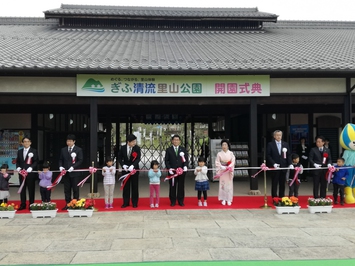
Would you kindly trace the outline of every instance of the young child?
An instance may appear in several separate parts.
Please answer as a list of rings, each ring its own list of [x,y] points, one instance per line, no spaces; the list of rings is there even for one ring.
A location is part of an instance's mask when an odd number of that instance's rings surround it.
[[[51,190],[49,190],[48,191],[47,186],[50,186],[52,183],[52,173],[50,170],[49,162],[44,162],[42,166],[42,171],[38,171],[40,181],[39,183],[42,202],[50,202],[51,200]]]
[[[9,192],[9,179],[12,177],[7,173],[8,167],[8,165],[7,164],[3,164],[1,165],[0,178],[0,199],[1,203],[5,203],[9,202],[7,201],[10,195]]]
[[[113,165],[113,160],[111,157],[107,157],[106,161],[106,165],[102,169],[102,174],[104,178],[103,180],[105,195],[105,209],[112,208],[113,208],[113,194],[115,186],[115,179],[116,169]]]
[[[209,190],[209,183],[207,175],[208,168],[205,165],[205,161],[203,157],[199,157],[198,160],[198,165],[195,169],[194,173],[196,176],[195,181],[195,190],[198,191],[197,194],[198,202],[198,206],[202,206],[201,197],[201,193],[203,192],[204,199],[203,206],[207,206],[207,190]]]
[[[298,177],[296,183],[296,179],[291,186],[289,186],[289,197],[294,196],[294,197],[298,197],[298,192],[300,184],[300,180]],[[291,153],[292,164],[294,167],[294,168],[298,167],[302,169],[298,173],[301,174],[303,173],[303,166],[299,163],[300,159],[298,154],[293,153],[292,155]],[[288,169],[286,175],[286,180],[289,185],[292,182],[292,181],[294,177],[296,170],[294,169]]]
[[[344,166],[345,162],[346,161],[342,158],[338,158],[337,160],[336,171],[334,172],[333,179],[333,190],[334,204],[338,204],[338,192],[340,195],[340,204],[343,205],[344,205],[344,191],[345,181],[349,174],[348,171],[348,169],[338,169]]]
[[[153,208],[158,208],[159,206],[160,183],[161,172],[158,168],[159,166],[159,162],[155,160],[154,159],[151,163],[151,168],[148,173],[150,189],[150,207]],[[154,191],[155,193],[156,198],[154,206]]]

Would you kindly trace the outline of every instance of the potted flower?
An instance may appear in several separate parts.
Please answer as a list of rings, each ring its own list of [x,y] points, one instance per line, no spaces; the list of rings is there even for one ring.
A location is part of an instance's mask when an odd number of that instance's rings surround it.
[[[308,200],[308,204],[307,206],[310,213],[330,213],[332,209],[333,205],[333,201],[332,199],[328,197],[329,198],[316,198],[318,199],[313,198],[309,198]]]
[[[94,201],[93,199],[89,199],[81,198],[80,200],[74,199],[69,203],[67,204],[69,217],[91,217],[93,213],[94,209]]]
[[[55,217],[58,209],[56,203],[52,202],[43,202],[41,203],[34,203],[30,205],[30,211],[32,215],[33,218],[44,218],[48,217],[53,218]]]
[[[4,202],[0,204],[0,218],[10,218],[8,219],[14,218],[17,208],[18,210],[18,205],[16,205],[13,203],[9,204]]]
[[[274,204],[276,208],[278,214],[288,214],[292,213],[295,214],[299,213],[300,208],[298,198],[293,196],[292,197],[274,198],[273,199]]]

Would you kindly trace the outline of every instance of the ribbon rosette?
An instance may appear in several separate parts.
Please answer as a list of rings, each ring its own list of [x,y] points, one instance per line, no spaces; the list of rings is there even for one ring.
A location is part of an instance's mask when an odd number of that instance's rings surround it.
[[[329,153],[324,153],[323,156],[323,164],[326,164],[327,159],[329,155],[327,154]]]
[[[32,158],[34,155],[31,151],[28,155],[28,157],[26,161],[26,164],[30,165],[31,163],[32,165]]]
[[[28,174],[29,173],[25,170],[23,169],[19,171],[19,174],[23,177],[21,186],[19,188],[17,193],[20,194],[24,186],[26,178]]]
[[[174,178],[178,176],[183,174],[183,169],[180,167],[175,170],[175,174],[171,175],[172,176],[167,176],[164,180],[164,182],[171,179],[172,181],[172,186],[174,186]]]
[[[136,173],[136,169],[134,169],[129,173],[120,177],[119,180],[120,182],[121,180],[121,186],[120,190],[124,190],[123,189],[126,183],[129,179],[130,177]]]
[[[333,173],[335,172],[336,168],[332,165],[328,167],[328,170],[325,177],[327,181],[328,184],[330,184],[331,178]]]
[[[184,156],[184,152],[180,152],[179,154],[183,163],[187,161],[186,160]]]
[[[298,176],[299,172],[303,169],[300,167],[296,167],[294,168],[295,172],[294,176],[293,178],[289,185],[290,187],[292,186],[295,181],[297,183],[295,184],[300,184],[299,179],[298,181]]]
[[[83,187],[84,184],[87,180],[92,174],[96,173],[97,169],[98,168],[90,167],[89,168],[89,172],[91,173],[76,185],[79,186]]]
[[[73,165],[76,161],[76,154],[74,151],[73,153],[71,153],[72,161]]]
[[[131,155],[133,156],[133,158],[132,162],[135,161],[136,157],[137,159],[137,152],[133,152]]]
[[[270,169],[265,165],[265,163],[264,163],[260,165],[261,169],[262,170],[259,170],[256,174],[251,176],[253,178],[254,178],[260,173],[263,171],[266,171]]]
[[[284,159],[286,159],[286,156],[287,148],[283,148],[282,150]]]
[[[227,166],[225,170],[224,170],[220,173],[213,177],[213,180],[217,180],[218,179],[225,173],[229,171],[231,172],[234,170],[232,169],[234,168],[230,167],[231,161],[229,161],[226,163],[226,167]]]
[[[65,175],[67,171],[64,168],[59,174],[51,185],[47,186],[47,190],[50,190],[60,183],[60,182],[62,178],[62,176],[64,176]]]

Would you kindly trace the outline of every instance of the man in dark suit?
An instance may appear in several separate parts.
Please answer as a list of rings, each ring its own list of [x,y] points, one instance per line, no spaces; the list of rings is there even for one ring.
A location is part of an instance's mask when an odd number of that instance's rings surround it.
[[[186,150],[184,147],[180,146],[181,140],[179,135],[173,135],[171,140],[173,145],[167,149],[165,155],[165,164],[167,169],[169,169],[169,174],[171,175],[175,174],[174,170],[178,168],[183,168],[183,174],[174,178],[174,186],[171,178],[169,181],[169,195],[171,206],[176,206],[176,198],[180,206],[184,206],[184,199],[185,193],[184,189],[185,177],[187,169],[188,163],[188,155]],[[182,158],[182,152],[183,156],[185,159]]]
[[[67,146],[61,149],[61,152],[59,162],[59,167],[60,171],[67,170],[66,174],[62,178],[64,184],[64,188],[65,200],[67,204],[73,199],[79,199],[79,186],[76,185],[80,182],[81,173],[73,171],[80,167],[83,161],[83,152],[81,148],[75,145],[76,139],[75,135],[69,134],[66,141]],[[65,210],[68,208],[67,205],[61,210]],[[72,198],[71,192],[74,194]]]
[[[268,143],[267,148],[267,158],[268,166],[274,168],[283,168],[288,167],[293,168],[290,156],[291,152],[289,146],[287,142],[282,141],[282,131],[276,130],[273,134],[274,140]],[[287,170],[276,170],[272,172],[272,188],[271,192],[272,198],[277,197],[281,198],[285,196],[285,192],[286,176]],[[277,195],[277,186],[279,186],[279,192]]]
[[[20,195],[21,201],[20,206],[18,210],[22,210],[26,208],[26,188],[27,186],[29,197],[29,204],[34,203],[35,197],[35,182],[38,177],[37,173],[32,173],[32,171],[37,170],[38,158],[38,154],[37,150],[31,147],[31,141],[29,137],[24,137],[22,140],[23,149],[18,150],[16,162],[17,171],[26,170],[28,174],[25,180],[25,182]],[[22,176],[19,176],[20,181],[20,185],[22,184],[23,180]]]
[[[126,140],[127,144],[122,146],[118,153],[117,157],[118,163],[122,166],[123,170],[122,171],[122,175],[128,174],[130,172],[134,169],[139,170],[139,164],[141,156],[141,151],[140,147],[136,145],[136,136],[132,134],[128,135]],[[123,189],[123,204],[120,208],[125,208],[129,206],[130,198],[131,197],[132,204],[133,208],[138,208],[139,190],[139,184],[138,179],[139,175],[139,171],[138,171],[128,179]]]
[[[332,161],[330,151],[328,148],[324,147],[325,139],[323,136],[317,136],[316,143],[316,147],[311,148],[309,155],[309,159],[310,167],[318,168],[331,166]],[[327,169],[321,169],[317,170],[313,170],[313,198],[320,198],[325,198],[326,196],[327,181],[325,177],[326,175]],[[320,191],[318,190],[320,185]]]

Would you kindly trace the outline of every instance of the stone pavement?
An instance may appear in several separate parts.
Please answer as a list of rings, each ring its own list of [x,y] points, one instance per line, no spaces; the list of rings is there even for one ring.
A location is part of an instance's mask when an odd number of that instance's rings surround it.
[[[90,218],[69,218],[67,214],[61,213],[55,218],[41,218],[33,219],[30,214],[17,214],[14,219],[0,219],[1,233],[0,265],[31,264],[68,264],[125,262],[219,260],[290,260],[355,258],[355,208],[350,209],[335,209],[329,214],[311,214],[304,209],[298,214],[278,215],[274,209],[246,210],[153,210],[145,211],[97,212]]]

